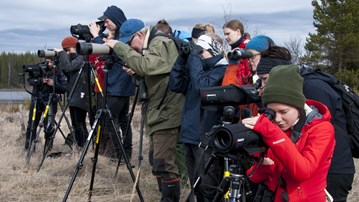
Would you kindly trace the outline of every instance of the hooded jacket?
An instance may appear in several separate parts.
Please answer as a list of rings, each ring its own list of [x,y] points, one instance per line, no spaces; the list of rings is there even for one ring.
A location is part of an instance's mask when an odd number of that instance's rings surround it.
[[[178,52],[175,44],[173,40],[165,36],[156,36],[148,43],[149,36],[152,30],[151,26],[146,33],[146,39],[144,43],[144,52],[141,54],[136,51],[126,44],[119,42],[113,48],[114,52],[136,73],[136,75],[144,78],[147,88],[148,100],[148,104],[145,117],[146,134],[150,135],[155,131],[179,127],[181,114],[184,101],[184,96],[180,93],[174,93],[168,89],[169,74],[175,61],[178,56]]]
[[[135,92],[135,86],[133,82],[132,77],[127,74],[123,69],[122,60],[116,56],[111,56],[110,60],[112,64],[110,65],[105,65],[108,70],[107,85],[107,92],[109,96],[133,96]],[[115,37],[118,41],[118,31],[122,25],[127,19],[122,10],[115,6],[110,6],[103,14],[112,21],[116,25],[118,29],[116,30]],[[100,35],[94,38],[92,42],[102,44],[103,42],[104,35]]]
[[[249,179],[256,183],[263,183],[268,186],[268,190],[275,191],[275,196],[274,201],[282,201],[281,194],[284,192],[288,193],[290,202],[304,201],[323,202],[326,200],[324,188],[326,188],[326,178],[330,165],[335,143],[334,134],[334,129],[330,121],[331,116],[329,111],[326,106],[316,101],[308,100],[306,102],[313,110],[307,116],[306,122],[296,143],[293,143],[290,138],[291,133],[291,129],[284,132],[274,123],[272,123],[263,113],[259,118],[256,123],[253,130],[261,134],[262,139],[269,148],[266,156],[274,161],[274,165],[265,165],[261,164],[256,168],[257,163],[248,170],[246,174],[254,173]],[[280,177],[286,182],[286,187],[279,185]]]
[[[181,92],[185,94],[185,104],[183,110],[181,122],[181,129],[180,133],[182,142],[197,145],[200,143],[200,136],[211,129],[213,125],[222,123],[220,119],[221,115],[220,110],[215,106],[211,109],[204,109],[201,105],[200,88],[212,87],[220,85],[227,67],[228,63],[222,54],[207,59],[201,60],[199,54],[191,53],[188,57],[187,63],[182,57],[179,56],[170,74],[170,89],[175,92]]]

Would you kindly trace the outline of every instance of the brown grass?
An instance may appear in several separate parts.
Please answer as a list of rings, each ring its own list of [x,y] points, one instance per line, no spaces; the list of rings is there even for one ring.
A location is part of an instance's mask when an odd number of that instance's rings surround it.
[[[77,151],[72,153],[67,145],[63,145],[64,139],[58,131],[52,152],[59,151],[71,153],[71,156],[65,156],[57,158],[46,158],[40,172],[36,171],[42,155],[43,145],[44,141],[38,142],[36,151],[32,157],[29,165],[25,166],[25,152],[23,148],[24,143],[24,139],[20,124],[20,111],[16,105],[6,106],[2,105],[0,112],[0,133],[1,137],[0,146],[0,153],[1,157],[0,164],[0,201],[19,201],[23,202],[32,201],[62,201],[62,200],[67,189],[75,167],[79,160],[80,155]],[[118,176],[114,177],[115,174],[116,164],[105,157],[99,156],[97,165],[93,192],[92,197],[92,201],[101,202],[130,201],[132,196],[134,201],[139,201],[137,193],[131,194],[133,184],[130,174],[125,165],[121,165]],[[86,154],[83,165],[78,174],[67,201],[74,201],[79,202],[88,200],[88,192],[93,168],[91,158],[95,155],[91,146]],[[157,190],[157,183],[152,175],[148,160],[148,140],[144,137],[143,152],[144,159],[141,168],[140,189],[146,202],[159,201],[160,194]],[[136,166],[133,171],[136,176],[137,165],[139,134],[139,128],[140,114],[139,109],[137,109],[132,121],[134,150],[132,164]],[[353,186],[353,190],[348,201],[351,202],[358,201],[359,180],[357,175]],[[68,128],[64,120],[61,127],[67,135]],[[184,199],[189,190],[184,188],[182,195],[182,199]],[[23,114],[26,124],[28,111],[24,111]],[[359,161],[355,160],[358,166]]]

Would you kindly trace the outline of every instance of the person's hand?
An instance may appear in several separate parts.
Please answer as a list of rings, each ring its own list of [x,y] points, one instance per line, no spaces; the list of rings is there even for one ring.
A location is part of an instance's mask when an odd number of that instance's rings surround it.
[[[258,90],[258,95],[261,96],[263,95],[264,88],[262,87],[261,86]]]
[[[260,163],[263,165],[273,165],[274,163],[275,162],[271,159],[267,157],[264,157],[262,162]]]
[[[129,75],[131,76],[135,74],[135,72],[131,69],[125,66],[123,66],[123,70]]]
[[[93,37],[94,38],[98,36],[100,31],[100,26],[94,22],[90,22],[88,26],[89,28],[89,30],[90,32]]]
[[[112,48],[116,45],[115,44],[119,42],[118,40],[110,39],[104,39],[104,42],[106,43],[103,43],[111,48]]]
[[[246,118],[242,120],[242,122],[244,125],[246,127],[250,129],[253,129],[259,117],[259,115],[251,118]]]
[[[54,80],[46,77],[42,79],[42,82],[50,86],[53,86],[54,82],[52,81]]]

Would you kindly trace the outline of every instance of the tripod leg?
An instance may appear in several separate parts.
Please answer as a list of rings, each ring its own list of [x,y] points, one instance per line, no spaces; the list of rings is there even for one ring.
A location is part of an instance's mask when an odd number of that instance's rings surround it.
[[[29,133],[29,137],[26,137],[25,140],[25,149],[27,149],[27,153],[25,159],[25,163],[27,166],[31,158],[32,152],[32,148],[34,143],[33,140],[34,138],[32,137],[37,135],[32,133],[34,133],[36,117],[37,109],[37,97],[34,102],[35,103],[32,103],[34,107],[33,108],[31,118],[31,127],[27,129],[27,133]]]
[[[96,115],[94,122],[88,137],[84,146],[77,164],[74,170],[74,172],[70,181],[70,183],[65,194],[64,199],[63,197],[63,202],[66,202],[69,195],[71,191],[73,185],[75,181],[79,171],[83,166],[83,161],[86,154],[88,150],[89,146],[92,141],[92,137],[96,128],[99,128],[97,127],[99,120],[99,119],[103,114],[102,110],[99,110]]]
[[[134,101],[131,108],[131,111],[129,115],[129,120],[128,120],[125,132],[124,131],[125,136],[127,136],[130,130],[131,124],[135,109],[139,93],[139,89],[137,86],[136,93],[134,99]],[[117,177],[118,172],[121,161],[122,156],[121,155],[118,161],[118,163],[116,168],[115,177]],[[140,137],[140,147],[142,150],[142,142],[141,138],[143,137]],[[143,103],[142,107],[143,109],[143,105],[146,103]],[[142,136],[141,133],[140,135]],[[142,154],[142,151],[141,152]],[[140,156],[140,153],[139,154]]]
[[[75,84],[72,88],[70,92],[65,106],[60,117],[56,128],[53,134],[49,139],[53,139],[52,140],[55,138],[55,135],[58,130],[60,126],[60,124],[65,115],[65,112],[68,107],[71,100],[71,98],[79,82],[79,80],[83,72],[83,69],[84,65],[83,65],[80,70],[77,77],[76,76]],[[43,155],[38,167],[37,172],[40,170],[49,150],[50,150],[48,146],[47,147],[45,143],[45,145]],[[65,140],[66,142],[66,138],[64,136]],[[53,92],[52,96],[54,94]],[[46,144],[46,141],[45,142]]]
[[[115,130],[116,134],[116,136],[118,139],[119,146],[124,158],[126,165],[131,177],[133,182],[136,182],[136,178],[132,169],[132,166],[125,152],[125,150],[123,146],[121,136],[118,135],[117,130]],[[111,113],[107,108],[106,110],[108,115],[111,122],[113,128],[115,129],[116,127],[112,117]],[[138,185],[136,185],[136,190],[140,199],[140,201],[144,201],[140,189]]]
[[[93,165],[91,177],[90,186],[88,196],[88,201],[92,201],[91,200],[93,189],[94,180],[95,176],[96,168],[98,157],[100,145],[101,137],[102,139],[101,134],[105,133],[104,132],[104,127],[103,127],[100,125],[99,124],[97,131],[97,133],[95,141],[95,151],[94,156],[92,160],[93,160]],[[104,125],[106,121],[106,116],[104,116],[102,120],[102,125]]]

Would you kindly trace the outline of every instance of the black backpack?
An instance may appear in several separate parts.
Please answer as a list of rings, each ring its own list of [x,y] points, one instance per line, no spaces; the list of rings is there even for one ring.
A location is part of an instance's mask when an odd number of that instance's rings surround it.
[[[334,89],[342,99],[342,107],[344,111],[345,115],[347,131],[348,138],[351,146],[352,157],[359,158],[359,96],[348,86],[344,84],[337,80],[334,76],[327,73],[321,72],[318,68],[317,70],[306,68],[305,75],[312,74],[319,74],[315,77],[324,81]],[[322,78],[331,78],[331,80],[326,80]]]

